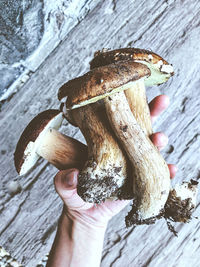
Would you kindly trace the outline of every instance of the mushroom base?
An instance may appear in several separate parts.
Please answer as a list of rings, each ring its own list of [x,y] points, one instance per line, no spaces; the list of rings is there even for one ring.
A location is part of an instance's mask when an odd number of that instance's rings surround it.
[[[93,160],[89,160],[86,167],[84,169],[79,175],[78,180],[79,182],[77,186],[77,192],[82,199],[87,202],[96,203],[100,203],[106,199],[111,198],[118,199],[119,190],[123,185],[125,180],[124,177],[124,171],[122,167],[118,166],[112,165],[108,168],[108,166],[103,166],[103,164],[101,169]]]
[[[190,198],[184,199],[186,200],[181,200],[181,198],[177,197],[176,198],[176,194],[173,189],[166,204],[164,209],[162,210],[158,216],[152,217],[144,220],[140,220],[138,215],[137,212],[137,205],[133,202],[132,208],[131,210],[125,218],[126,226],[129,227],[136,225],[140,225],[145,224],[149,225],[150,224],[154,224],[158,219],[165,218],[166,220],[170,220],[174,222],[181,222],[185,223],[189,222],[192,218],[192,214],[195,208],[195,204],[192,204],[192,199]]]
[[[155,220],[162,218],[160,217],[164,217],[163,216],[161,211],[160,215],[159,215],[152,217],[151,217],[147,219],[140,219],[140,217],[137,211],[138,211],[138,207],[137,200],[134,200],[133,202],[131,211],[128,214],[125,219],[126,227],[130,227],[132,226],[146,224],[146,225],[153,224],[157,221]]]
[[[168,200],[165,206],[165,210],[164,217],[171,220],[175,222],[181,222],[186,223],[190,221],[192,217],[192,214],[195,208],[195,205],[192,198],[181,199],[181,197],[177,197],[176,191],[173,189],[170,193]]]
[[[98,203],[98,204],[105,200],[109,198],[114,197],[114,195],[117,195],[118,185],[113,181],[113,177],[111,176],[104,177],[104,179],[97,179],[97,180],[89,178],[90,174],[82,174],[79,178],[79,182],[77,188],[77,192],[80,197],[86,202],[94,203]]]
[[[184,182],[180,185],[176,186],[176,189],[172,189],[169,194],[168,199],[165,205],[164,209],[162,209],[159,215],[144,220],[140,220],[138,215],[137,212],[138,209],[136,200],[133,201],[132,209],[128,214],[126,217],[125,222],[126,220],[126,226],[129,227],[134,225],[149,224],[153,224],[159,219],[163,218],[167,221],[168,229],[174,233],[176,236],[176,232],[173,227],[170,223],[169,220],[173,222],[181,222],[185,223],[189,222],[192,218],[192,214],[194,210],[196,205],[195,200],[196,202],[197,188],[198,182],[193,180],[189,181],[191,182]],[[184,193],[183,197],[182,195],[181,197],[180,193]]]

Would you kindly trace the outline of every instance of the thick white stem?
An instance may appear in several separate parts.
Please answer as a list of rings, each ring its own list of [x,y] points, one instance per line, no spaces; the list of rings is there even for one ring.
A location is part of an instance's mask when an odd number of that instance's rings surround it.
[[[120,92],[105,99],[105,104],[108,117],[115,132],[127,153],[133,167],[133,188],[138,200],[138,219],[143,220],[158,215],[163,208],[167,200],[170,188],[170,178],[168,166],[156,148],[140,127],[132,113],[127,101],[124,93]]]
[[[152,123],[151,121],[149,107],[147,101],[144,80],[139,80],[131,85],[129,89],[124,91],[125,94],[129,105],[132,112],[134,116],[141,128],[148,137],[152,134]]]
[[[56,130],[52,128],[51,128],[46,131],[44,136],[42,136],[42,140],[37,144],[36,151],[37,154],[44,158],[59,169],[76,168],[82,168],[83,165],[85,161],[85,157],[87,157],[87,148],[85,145],[74,139],[66,136]]]
[[[105,199],[117,194],[118,190],[124,183],[127,178],[127,165],[126,158],[114,135],[107,119],[105,111],[100,104],[97,103],[88,105],[72,110],[72,115],[75,122],[81,130],[85,138],[88,145],[88,159],[83,169],[79,175],[78,193],[86,202],[100,202]]]

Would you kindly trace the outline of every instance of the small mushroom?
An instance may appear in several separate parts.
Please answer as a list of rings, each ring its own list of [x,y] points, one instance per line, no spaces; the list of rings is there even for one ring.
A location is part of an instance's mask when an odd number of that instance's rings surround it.
[[[17,144],[16,149],[14,155],[15,166],[18,173],[22,175],[26,174],[35,164],[40,157],[47,159],[48,161],[59,169],[74,168],[72,167],[81,168],[83,164],[83,156],[87,155],[87,147],[83,144],[72,138],[68,137],[57,131],[59,128],[63,120],[62,112],[58,110],[51,109],[43,112],[37,115],[28,125],[23,132]]]

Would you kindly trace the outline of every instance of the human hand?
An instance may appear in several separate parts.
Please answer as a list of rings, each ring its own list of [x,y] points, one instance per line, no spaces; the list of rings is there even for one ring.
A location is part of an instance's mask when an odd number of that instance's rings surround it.
[[[54,178],[55,189],[63,201],[64,203],[64,209],[66,216],[70,218],[72,221],[76,221],[87,227],[97,227],[106,226],[108,221],[115,215],[123,209],[129,202],[129,200],[117,200],[115,201],[107,200],[103,203],[98,205],[91,203],[87,203],[82,200],[77,193],[76,187],[78,182],[77,179],[79,171],[76,169],[70,169],[68,170],[60,171]],[[152,122],[168,107],[169,103],[169,98],[164,95],[160,95],[151,101],[149,105]],[[164,148],[168,144],[168,139],[166,135],[161,132],[156,132],[150,137],[155,146],[160,150]],[[174,177],[177,169],[175,165],[171,164],[168,164],[169,169],[171,178]]]

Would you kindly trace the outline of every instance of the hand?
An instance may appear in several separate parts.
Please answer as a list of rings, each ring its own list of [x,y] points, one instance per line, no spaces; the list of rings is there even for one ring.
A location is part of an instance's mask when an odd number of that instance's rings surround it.
[[[85,202],[78,196],[76,188],[77,184],[77,179],[79,171],[76,169],[71,169],[67,170],[61,171],[54,177],[55,188],[57,192],[62,199],[64,203],[64,207],[65,213],[72,221],[77,221],[87,227],[99,227],[107,225],[107,223],[112,217],[123,209],[129,202],[128,200],[120,200],[114,201],[108,200],[101,204],[97,205],[90,203]],[[152,122],[168,107],[169,103],[169,98],[164,95],[160,95],[151,101],[149,105]],[[161,132],[156,132],[150,137],[155,146],[160,150],[164,148],[168,144],[168,139],[166,135]],[[168,164],[169,169],[171,178],[174,177],[177,169],[175,165],[172,164]]]
[[[85,202],[78,196],[76,188],[77,184],[77,179],[79,171],[76,169],[71,169],[58,172],[54,179],[55,188],[64,203],[64,207],[63,212],[60,218],[56,235],[52,248],[50,252],[47,267],[64,267],[68,266],[79,267],[89,267],[87,266],[100,267],[101,254],[106,226],[109,219],[122,210],[129,202],[128,200],[120,200],[114,201],[108,200],[101,204],[97,205]],[[149,104],[152,121],[154,121],[161,112],[166,109],[169,104],[169,97],[162,95],[157,97]],[[150,138],[154,144],[160,150],[165,147],[168,141],[167,136],[160,132],[153,134]],[[172,164],[169,164],[170,177],[174,177],[176,172],[176,166]]]

